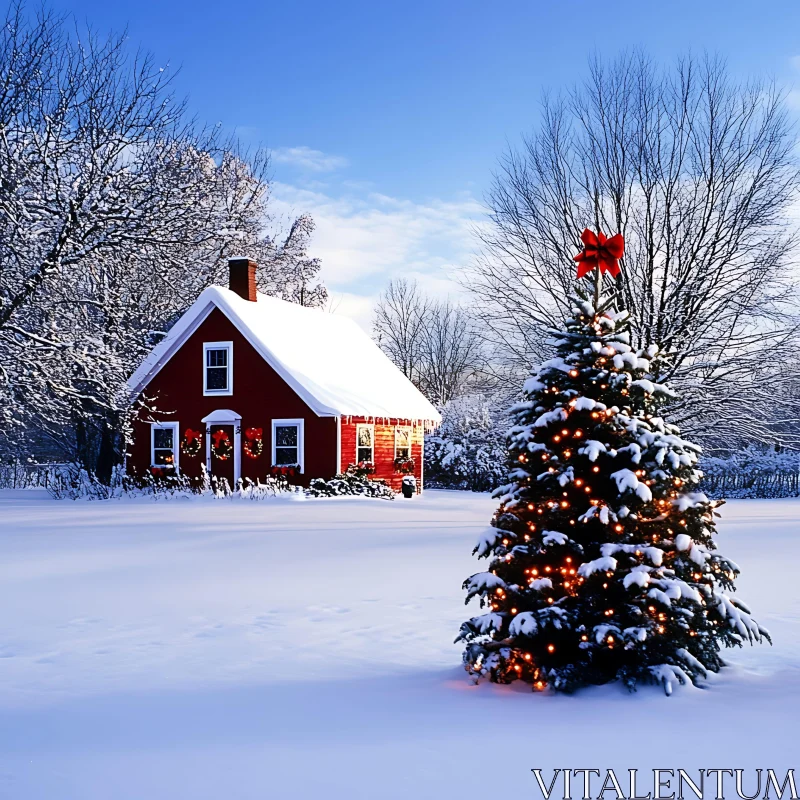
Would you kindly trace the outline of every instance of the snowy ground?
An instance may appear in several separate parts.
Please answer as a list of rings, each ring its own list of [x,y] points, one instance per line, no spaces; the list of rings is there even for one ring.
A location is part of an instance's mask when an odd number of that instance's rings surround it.
[[[513,791],[515,797],[539,797],[530,768],[718,768],[796,768],[796,729],[800,703],[800,587],[795,570],[800,550],[800,501],[737,501],[725,506],[720,539],[721,549],[744,568],[739,591],[774,636],[775,645],[729,652],[735,666],[714,677],[707,690],[684,688],[668,699],[655,687],[631,695],[616,686],[595,688],[571,697],[531,694],[521,687],[472,686],[460,666],[460,648],[451,643],[465,614],[460,582],[479,567],[469,554],[494,505],[486,495],[432,491],[413,501],[346,500],[239,502],[202,500],[82,502],[54,501],[42,492],[0,493],[0,797],[63,800],[338,798],[377,800],[476,797]]]

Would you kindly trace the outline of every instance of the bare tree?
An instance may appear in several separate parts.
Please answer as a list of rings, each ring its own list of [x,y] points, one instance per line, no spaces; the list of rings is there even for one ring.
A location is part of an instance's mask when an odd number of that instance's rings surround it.
[[[378,344],[410,380],[419,385],[423,369],[424,347],[424,334],[430,311],[430,301],[424,297],[416,281],[402,278],[390,281],[388,287],[381,295],[376,306],[373,327],[373,334]]]
[[[765,351],[774,363],[796,341],[797,325],[792,260],[798,235],[787,211],[799,188],[793,131],[787,119],[782,94],[773,84],[733,82],[722,62],[710,57],[680,59],[673,70],[660,70],[641,53],[625,54],[608,66],[598,59],[591,61],[588,80],[561,97],[544,99],[541,129],[504,157],[488,198],[492,225],[479,232],[484,252],[464,281],[478,297],[485,325],[507,359],[528,363],[547,354],[547,332],[567,310],[574,280],[573,256],[581,249],[580,234],[584,226],[625,235],[626,251],[618,287],[620,302],[631,311],[636,347],[655,343],[670,354],[663,378],[673,381],[687,398],[672,412],[691,434],[730,442],[774,439],[776,430],[766,408],[769,393],[772,409],[784,394],[764,379]],[[778,416],[798,416],[783,406]]]
[[[415,281],[402,278],[391,281],[377,303],[374,321],[374,336],[379,345],[410,380],[436,404],[441,406],[469,390],[480,391],[486,388],[485,361],[483,343],[475,318],[459,305],[449,300],[435,301],[425,296]]]
[[[478,390],[484,363],[482,340],[477,331],[475,321],[463,308],[449,300],[430,302],[421,335],[422,355],[419,383],[426,395],[437,405],[443,406],[451,400],[466,393],[467,389]]]

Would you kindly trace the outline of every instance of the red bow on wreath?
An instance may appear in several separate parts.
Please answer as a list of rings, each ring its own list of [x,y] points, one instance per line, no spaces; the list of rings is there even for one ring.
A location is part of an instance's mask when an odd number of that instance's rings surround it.
[[[583,251],[573,258],[578,262],[577,278],[582,278],[593,270],[599,268],[601,275],[607,271],[614,277],[618,276],[620,272],[618,261],[624,253],[624,238],[620,233],[608,238],[599,230],[596,234],[587,228],[583,231],[581,238],[585,246]]]
[[[223,442],[229,442],[229,435],[225,431],[221,430],[217,430],[212,434],[212,438],[214,441],[214,446],[219,448]]]
[[[189,428],[187,428],[185,432],[185,436],[187,443],[192,443],[195,441],[199,441],[202,435],[200,431],[195,431]]]
[[[263,428],[251,428],[253,427],[245,429],[245,435],[246,439],[251,440],[261,439],[263,434]]]

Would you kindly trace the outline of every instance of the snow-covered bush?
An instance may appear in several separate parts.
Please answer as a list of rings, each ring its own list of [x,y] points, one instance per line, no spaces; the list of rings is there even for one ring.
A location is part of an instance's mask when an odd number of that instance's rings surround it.
[[[425,480],[428,487],[487,491],[494,488],[503,478],[506,458],[505,433],[507,426],[491,408],[486,398],[479,394],[457,398],[446,404],[442,410],[442,425],[432,434],[425,438]]]
[[[208,475],[203,468],[200,478],[172,474],[156,475],[148,473],[143,476],[131,476],[115,468],[109,483],[104,483],[81,467],[71,466],[60,471],[47,487],[50,494],[57,499],[78,499],[101,500],[125,497],[151,497],[155,500],[183,495],[210,496],[216,498],[234,498],[254,500],[300,491],[297,487],[291,486],[284,477],[268,477],[264,480],[240,479],[237,489],[232,489],[227,479]]]
[[[700,462],[704,475],[701,487],[708,495],[719,498],[772,498],[800,496],[800,453],[795,451],[779,452],[751,446],[725,457],[706,457]]]
[[[290,484],[284,476],[269,476],[262,482],[259,478],[254,481],[249,478],[240,479],[238,488],[233,490],[225,477],[218,481],[212,476],[209,482],[211,491],[215,497],[220,498],[226,497],[253,500],[258,500],[283,494],[298,493],[302,491],[300,487]],[[202,493],[209,490],[201,490]]]
[[[308,488],[305,493],[310,497],[357,496],[365,496],[394,500],[395,492],[382,480],[369,480],[368,475],[368,470],[359,468],[355,465],[350,465],[344,473],[337,474],[333,478],[326,480],[320,478],[312,479]]]

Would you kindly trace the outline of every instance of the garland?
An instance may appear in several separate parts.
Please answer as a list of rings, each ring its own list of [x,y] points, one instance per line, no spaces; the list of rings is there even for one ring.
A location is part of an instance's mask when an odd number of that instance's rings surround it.
[[[244,451],[247,456],[254,459],[258,457],[262,454],[264,445],[263,442],[263,432],[262,428],[251,428],[245,429],[245,434]]]
[[[202,446],[202,432],[187,428],[184,433],[181,443],[181,452],[188,457],[195,457],[200,453]]]
[[[212,453],[215,458],[222,460],[228,460],[233,454],[234,449],[229,436],[224,430],[217,430],[212,435],[213,444],[212,449]]]
[[[414,472],[415,466],[415,462],[413,458],[395,458],[394,465],[395,471],[405,474],[410,474]]]
[[[281,466],[273,465],[270,470],[270,475],[274,477],[282,477],[293,478],[300,474],[300,467],[298,463],[293,465],[285,465]]]
[[[372,461],[359,461],[358,463],[349,465],[345,473],[354,476],[360,480],[368,480],[368,476],[374,474],[376,470],[375,465]]]

